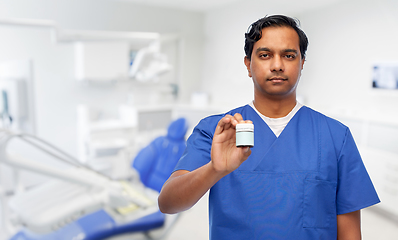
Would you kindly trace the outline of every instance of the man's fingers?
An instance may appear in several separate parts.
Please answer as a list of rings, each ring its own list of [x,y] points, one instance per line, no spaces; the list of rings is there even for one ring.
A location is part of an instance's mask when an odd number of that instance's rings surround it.
[[[251,151],[250,147],[245,147],[243,148],[242,149],[243,153],[245,157],[245,160],[250,156],[251,152]]]
[[[244,121],[242,115],[238,113],[237,112],[234,116],[234,117],[237,121],[239,123]]]
[[[219,121],[215,131],[215,134],[219,134],[223,132],[224,130],[229,129],[231,125],[231,120],[232,122],[233,118],[231,115],[227,115],[225,116]]]
[[[250,120],[243,120],[243,118],[241,114],[237,113],[234,115],[234,117],[237,121],[237,123],[252,123],[252,121]]]
[[[252,123],[252,121],[248,120],[243,120],[243,118],[241,114],[237,113],[233,115],[235,116],[228,115],[228,114],[223,117],[218,123],[215,133],[215,134],[219,134],[226,130],[230,129],[231,127],[235,128],[238,123]]]

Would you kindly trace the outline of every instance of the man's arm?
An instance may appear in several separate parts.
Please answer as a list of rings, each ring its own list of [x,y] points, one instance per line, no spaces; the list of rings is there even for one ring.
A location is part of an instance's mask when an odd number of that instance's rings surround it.
[[[158,198],[158,202],[160,211],[164,213],[172,214],[187,210],[193,206],[218,180],[222,178],[222,176],[213,171],[212,167],[208,163],[200,168],[197,169],[191,172],[184,170],[179,170],[173,173],[164,185]]]
[[[360,240],[361,238],[361,233],[360,210],[348,213],[339,215],[337,215],[337,240]]]
[[[244,122],[240,113],[233,116],[227,115],[218,122],[213,138],[211,150],[211,161],[207,164],[191,172],[183,170],[179,170],[173,173],[164,185],[158,198],[159,208],[161,212],[171,214],[180,212],[188,209],[194,205],[212,186],[222,178],[239,167],[249,156],[251,152],[248,147],[240,148],[236,147],[235,128],[236,124],[240,122]]]

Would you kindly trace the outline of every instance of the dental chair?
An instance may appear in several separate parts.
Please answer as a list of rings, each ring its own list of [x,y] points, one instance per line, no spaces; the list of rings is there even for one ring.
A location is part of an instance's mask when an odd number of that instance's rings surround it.
[[[91,212],[79,216],[75,214],[65,220],[62,227],[57,227],[52,231],[44,233],[38,233],[27,227],[21,230],[11,237],[10,240],[89,240],[112,239],[116,240],[133,239],[163,239],[177,219],[179,215],[165,215],[159,211],[157,204],[157,196],[163,185],[170,175],[186,147],[185,136],[187,129],[187,122],[183,117],[171,123],[168,128],[167,135],[156,138],[146,147],[141,150],[133,160],[131,166],[138,173],[142,187],[131,187],[129,182],[117,182],[111,181],[107,182],[103,179],[101,185],[113,186],[117,185],[116,189],[122,189],[122,196],[127,195],[130,202],[127,206],[125,201],[119,201],[121,196],[115,193],[115,189],[104,193],[92,194],[85,188],[77,190],[74,184],[57,180],[43,187],[42,192],[53,192],[60,188],[67,189],[75,189],[81,198],[95,203],[87,206],[91,207]],[[25,199],[30,197],[25,194],[22,198],[16,197],[12,203],[14,210],[20,208]],[[57,205],[58,209],[62,212],[62,206]],[[58,210],[54,208],[48,212]],[[30,205],[24,210],[29,210]],[[71,190],[67,190],[69,195]],[[35,194],[39,196],[40,192]]]
[[[167,179],[168,179],[179,159],[182,155],[186,147],[185,136],[187,129],[187,121],[183,118],[179,118],[170,124],[166,136],[162,136],[157,138],[146,147],[139,152],[132,163],[132,167],[139,172],[141,182],[146,186],[159,192]]]

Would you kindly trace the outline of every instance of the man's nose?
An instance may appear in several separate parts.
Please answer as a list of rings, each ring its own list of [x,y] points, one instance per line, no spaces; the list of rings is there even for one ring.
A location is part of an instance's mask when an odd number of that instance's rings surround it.
[[[272,59],[271,70],[270,68],[271,72],[281,72],[279,71],[283,72],[284,70],[284,64],[282,58],[278,56],[277,56]]]

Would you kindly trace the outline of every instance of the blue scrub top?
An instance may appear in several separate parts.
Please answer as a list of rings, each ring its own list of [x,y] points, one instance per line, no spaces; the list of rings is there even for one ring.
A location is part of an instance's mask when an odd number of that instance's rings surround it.
[[[236,170],[223,178],[211,188],[209,197],[210,239],[216,240],[227,239],[324,239],[337,239],[336,215],[352,212],[380,202],[376,192],[366,170],[349,129],[341,123],[304,106],[292,118],[278,138],[251,106],[247,105],[228,112],[231,116],[239,112],[243,118],[254,122],[254,145],[250,157]],[[210,162],[210,153],[213,135],[218,122],[226,114],[207,117],[198,124],[189,138],[186,150],[175,169],[192,171]]]

